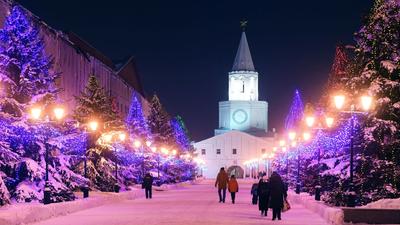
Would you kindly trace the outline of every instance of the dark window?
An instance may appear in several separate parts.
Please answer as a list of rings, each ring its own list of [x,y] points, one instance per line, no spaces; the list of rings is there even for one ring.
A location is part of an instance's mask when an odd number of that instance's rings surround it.
[[[232,149],[232,154],[236,155],[237,153],[237,149]]]
[[[221,154],[221,149],[216,149],[216,154]]]
[[[206,155],[206,149],[201,149],[201,153],[202,155]]]
[[[266,153],[266,149],[262,149],[261,151],[263,155],[264,154]]]

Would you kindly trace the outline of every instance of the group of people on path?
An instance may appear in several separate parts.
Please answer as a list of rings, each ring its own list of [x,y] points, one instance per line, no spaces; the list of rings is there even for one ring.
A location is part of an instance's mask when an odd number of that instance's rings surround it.
[[[231,199],[233,204],[235,204],[235,200],[236,194],[239,190],[239,186],[237,181],[234,174],[229,179],[227,172],[225,172],[224,168],[221,168],[219,174],[218,172],[217,178],[214,186],[218,188],[219,200],[220,203],[225,203],[226,194],[226,190],[227,188],[231,195]]]
[[[261,212],[261,216],[267,216],[268,209],[271,208],[272,210],[272,220],[281,220],[281,213],[284,208],[288,207],[287,196],[287,185],[285,185],[281,177],[277,172],[273,172],[270,178],[264,176],[260,179],[258,183],[253,184],[251,191],[252,197],[252,204],[257,205],[258,201],[258,207]],[[231,175],[230,180],[227,172],[222,167],[217,176],[214,186],[218,188],[219,202],[225,203],[226,189],[231,193],[231,197],[233,205],[235,202],[236,192],[240,191],[239,190],[239,186],[237,181],[234,175]]]

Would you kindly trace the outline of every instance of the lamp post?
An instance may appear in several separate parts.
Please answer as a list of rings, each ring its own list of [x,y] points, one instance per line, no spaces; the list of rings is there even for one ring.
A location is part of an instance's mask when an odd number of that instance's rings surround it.
[[[159,180],[160,176],[160,155],[157,151],[157,149],[154,145],[153,147],[151,147],[152,152],[156,154],[157,162],[157,177]]]
[[[87,180],[88,179],[87,170],[87,160],[89,149],[93,147],[95,139],[94,134],[98,129],[99,125],[98,121],[94,120],[90,120],[86,125],[85,127],[85,131],[87,135],[87,147],[84,154],[84,176]],[[86,184],[82,187],[83,197],[84,198],[88,198],[89,196],[89,188],[88,184]]]
[[[359,105],[352,103],[350,105],[350,110],[342,110],[346,103],[346,97],[343,95],[335,95],[334,98],[334,105],[341,113],[350,115],[350,182],[347,194],[348,194],[348,198],[347,205],[349,207],[355,207],[356,203],[356,194],[354,188],[354,179],[353,181],[354,173],[354,119],[355,115],[361,115],[365,114],[370,110],[373,100],[371,96],[365,95],[361,96]]]
[[[298,144],[297,141],[307,141],[311,138],[311,134],[307,132],[304,132],[302,136],[303,137],[299,137],[296,132],[292,131],[291,130],[288,134],[288,137],[291,142],[290,145],[293,148],[297,147]],[[300,152],[300,148],[297,148],[297,173],[296,184],[296,188],[295,190],[296,194],[300,194],[301,188],[300,174],[301,164]]]
[[[124,132],[120,132],[117,134],[107,134],[104,136],[105,142],[111,144],[114,142],[118,143],[122,143],[124,142],[126,138],[126,134]],[[114,147],[115,161],[115,177],[114,192],[118,193],[120,189],[120,187],[118,181],[118,164],[117,149],[118,148]],[[117,138],[114,137],[118,136],[117,137]]]
[[[334,118],[333,117],[325,116],[321,116],[317,117],[310,115],[305,118],[305,122],[308,128],[313,128],[318,131],[327,130],[325,129],[331,128],[334,122]],[[315,187],[315,200],[320,201],[321,191],[322,188],[320,172],[321,168],[321,163],[320,165],[321,157],[321,147],[319,143],[319,139],[318,141],[317,164],[317,183]],[[321,121],[324,120],[324,122]]]
[[[38,107],[33,107],[30,112],[30,117],[34,120],[40,120],[41,116],[45,116],[43,121],[47,123],[50,123],[52,118],[53,118],[57,121],[61,121],[61,119],[63,119],[65,115],[65,110],[61,106],[57,106],[53,108],[53,114],[49,113],[48,114],[47,109],[44,114],[42,108]],[[49,180],[49,150],[50,146],[48,142],[49,140],[49,135],[46,135],[45,138],[44,142],[45,146],[45,184],[44,193],[43,204],[50,204],[51,202],[51,192]]]

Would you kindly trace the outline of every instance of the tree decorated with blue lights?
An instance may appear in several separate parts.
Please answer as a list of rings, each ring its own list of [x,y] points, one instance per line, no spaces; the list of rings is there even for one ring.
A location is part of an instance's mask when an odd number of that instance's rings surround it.
[[[301,98],[300,92],[297,90],[295,90],[295,92],[289,111],[288,115],[286,116],[285,123],[285,128],[286,130],[290,130],[298,126],[300,122],[301,122],[303,118],[304,108],[303,102]]]
[[[0,64],[3,73],[0,77],[0,82],[5,82],[7,93],[20,103],[27,103],[36,95],[56,92],[54,81],[57,77],[50,69],[52,66],[52,59],[45,55],[44,42],[40,35],[40,29],[31,20],[28,16],[26,11],[17,5],[12,8],[10,13],[6,20],[3,28],[0,32]]]
[[[171,125],[173,129],[176,142],[177,145],[181,151],[185,152],[190,150],[190,140],[188,136],[188,132],[186,128],[182,118],[179,116],[177,116],[171,120]]]
[[[146,118],[144,115],[140,98],[137,93],[133,93],[132,96],[129,111],[126,120],[126,124],[129,131],[132,137],[136,137],[141,139],[146,140],[150,138],[150,134]]]

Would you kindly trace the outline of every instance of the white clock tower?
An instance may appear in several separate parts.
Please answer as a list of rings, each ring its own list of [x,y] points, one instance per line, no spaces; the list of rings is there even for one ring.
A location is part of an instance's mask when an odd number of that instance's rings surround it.
[[[255,69],[248,44],[245,32],[243,30],[238,50],[233,65],[232,70],[229,74],[229,101],[225,101],[219,102],[219,128],[215,130],[215,136],[232,130],[238,130],[257,136],[265,136],[268,129],[268,103],[265,101],[258,101],[258,74]]]
[[[230,175],[234,175],[238,178],[250,177],[254,177],[261,171],[269,171],[272,169],[263,161],[259,161],[257,167],[248,167],[247,161],[260,157],[265,154],[271,154],[276,143],[275,137],[273,133],[268,133],[268,103],[265,101],[259,101],[258,90],[258,73],[255,69],[250,52],[245,32],[243,31],[238,49],[231,72],[229,72],[229,97],[228,101],[219,102],[219,127],[215,131],[214,136],[195,143],[194,146],[196,150],[197,157],[204,162],[199,168],[199,174],[208,178],[215,178],[220,168],[224,167]],[[247,23],[244,20],[242,27]]]

